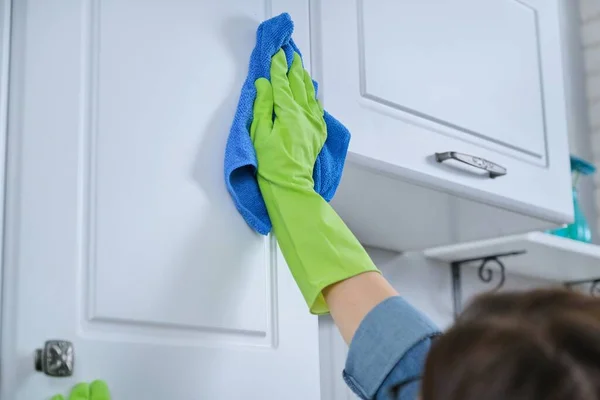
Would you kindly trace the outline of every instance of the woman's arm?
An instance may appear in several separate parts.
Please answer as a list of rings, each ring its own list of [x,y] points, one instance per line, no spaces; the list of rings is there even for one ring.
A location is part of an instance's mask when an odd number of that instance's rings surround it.
[[[376,306],[386,299],[393,296],[398,296],[397,292],[390,284],[380,273],[372,272],[368,272],[350,278],[327,287],[323,292],[331,314],[335,323],[347,344],[350,344],[355,333],[364,317]]]
[[[324,121],[323,110],[316,99],[312,80],[302,66],[299,55],[295,55],[289,73],[285,54],[281,51],[272,58],[270,82],[263,78],[256,81],[257,97],[255,101],[251,135],[258,161],[257,178],[277,240],[291,272],[311,311],[316,314],[331,312],[335,322],[350,348],[344,375],[345,380],[355,393],[364,399],[385,398],[387,389],[407,378],[417,376],[424,357],[410,357],[411,350],[435,333],[436,329],[424,316],[403,300],[377,269],[364,248],[329,204],[314,190],[313,171],[315,162],[327,137],[327,127]]]

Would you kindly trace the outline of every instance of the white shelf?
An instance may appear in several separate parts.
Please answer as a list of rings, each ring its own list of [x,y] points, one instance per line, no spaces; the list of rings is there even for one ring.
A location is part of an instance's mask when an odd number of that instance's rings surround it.
[[[427,258],[448,262],[484,257],[498,254],[525,250],[525,254],[503,258],[500,258],[505,265],[507,273],[561,282],[593,279],[600,278],[600,246],[584,243],[539,232],[530,233],[440,247],[429,249],[424,252]],[[476,267],[477,263],[472,264]]]

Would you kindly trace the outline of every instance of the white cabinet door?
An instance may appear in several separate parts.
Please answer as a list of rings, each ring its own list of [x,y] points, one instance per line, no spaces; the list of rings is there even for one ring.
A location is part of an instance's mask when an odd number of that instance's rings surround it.
[[[319,399],[318,320],[310,315],[273,239],[254,234],[235,210],[222,182],[224,148],[259,21],[290,7],[297,22],[307,26],[308,3],[283,0],[266,1],[152,0],[14,0],[13,16],[6,236],[4,274],[0,398],[8,400],[46,399],[53,393],[66,391],[75,382],[100,378],[107,380],[116,399],[231,399],[285,399],[306,400]],[[51,378],[34,370],[33,353],[49,339],[72,340],[76,358],[73,377],[64,379]],[[308,46],[308,30],[297,34],[299,45]]]
[[[319,43],[319,73],[325,107],[348,126],[353,135],[350,147],[350,160],[388,174],[473,199],[537,217],[557,222],[569,220],[572,214],[568,160],[568,146],[558,0],[419,0],[332,0],[320,3],[315,13],[315,41]],[[508,175],[491,180],[486,173],[476,168],[459,169],[460,164],[452,161],[437,164],[434,153],[450,151],[464,153],[491,161],[507,168]]]

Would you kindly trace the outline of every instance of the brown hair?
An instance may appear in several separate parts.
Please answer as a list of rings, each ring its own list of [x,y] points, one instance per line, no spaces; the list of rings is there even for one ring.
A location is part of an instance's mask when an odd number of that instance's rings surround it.
[[[600,399],[600,299],[564,290],[539,290],[531,292],[492,294],[484,295],[476,299],[459,318],[456,324],[434,342],[427,358],[421,389],[422,400],[587,400]]]

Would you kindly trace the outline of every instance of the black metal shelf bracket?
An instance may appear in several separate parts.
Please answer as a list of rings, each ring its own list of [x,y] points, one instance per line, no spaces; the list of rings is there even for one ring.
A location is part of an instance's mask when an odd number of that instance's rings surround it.
[[[451,270],[454,319],[458,318],[463,309],[462,292],[462,266],[466,264],[479,263],[477,273],[479,280],[487,284],[498,281],[490,291],[496,291],[503,287],[506,279],[506,269],[502,259],[508,257],[521,255],[526,253],[526,250],[515,251],[495,254],[487,256],[454,261],[450,263]],[[564,286],[571,290],[579,286],[588,286],[589,295],[600,297],[600,276],[598,277],[564,282]],[[496,271],[500,276],[496,280]]]
[[[600,296],[600,278],[593,278],[595,279],[590,279],[571,281],[565,282],[565,288],[572,289],[577,286],[588,284],[589,286],[589,296]]]
[[[499,278],[492,291],[497,291],[504,285],[506,278],[506,269],[504,264],[501,260],[501,258],[526,254],[524,250],[502,253],[481,257],[459,260],[450,263],[451,270],[453,293],[453,301],[454,315],[455,319],[461,314],[463,305],[462,300],[462,265],[479,262],[478,273],[479,280],[487,284],[492,283],[495,279],[495,270],[492,265],[496,266],[496,270],[499,274]],[[597,280],[598,290],[600,293],[600,279]]]

